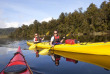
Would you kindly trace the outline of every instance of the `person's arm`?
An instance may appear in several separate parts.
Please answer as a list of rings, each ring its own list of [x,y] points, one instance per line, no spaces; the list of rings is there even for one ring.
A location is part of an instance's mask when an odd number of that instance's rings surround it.
[[[44,36],[42,39],[43,42],[44,38]]]
[[[33,42],[36,42],[34,37]]]
[[[52,43],[52,41],[50,41],[50,45],[53,46],[54,46]]]
[[[45,34],[44,36],[41,40],[43,41],[45,37]]]
[[[53,46],[55,46],[51,43],[54,41],[54,37],[51,37],[50,45]]]
[[[63,38],[60,42],[62,43],[65,38],[64,36]]]
[[[52,61],[55,61],[55,58],[53,53],[51,56]]]

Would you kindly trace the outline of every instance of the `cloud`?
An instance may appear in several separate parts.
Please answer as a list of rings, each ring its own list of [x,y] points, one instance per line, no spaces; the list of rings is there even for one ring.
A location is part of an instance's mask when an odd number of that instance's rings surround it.
[[[53,17],[47,17],[49,18],[45,18],[39,22],[43,22],[43,21],[47,22],[53,19],[51,18]]]
[[[15,21],[8,21],[9,19],[5,17],[3,17],[3,11],[4,10],[0,9],[0,28],[7,28],[12,27],[17,28],[22,26],[22,24],[28,25],[32,24],[35,19],[26,20],[21,22]]]
[[[4,19],[0,20],[0,28],[7,28],[12,27],[16,28],[21,27],[24,23],[24,25],[28,25],[28,26],[33,23],[35,19],[28,20],[23,22],[6,22],[5,18],[4,20],[2,20]],[[47,17],[49,18],[45,18],[40,21],[41,22],[46,21],[47,22],[53,19],[51,18],[53,17]]]
[[[21,22],[7,22],[3,20],[0,20],[0,28],[7,28],[12,27],[17,28],[22,26],[23,24],[28,25],[32,24],[34,20],[33,18],[32,20]]]
[[[21,27],[24,23],[24,25],[28,25],[28,26],[33,23],[34,19],[26,21],[19,23],[21,22],[16,22],[4,23],[6,24],[6,28],[11,27],[16,27],[14,28]]]
[[[31,20],[20,23],[22,24],[29,25],[33,23],[35,19],[33,19]]]
[[[0,28],[2,28],[15,27],[15,28],[18,27],[22,26],[22,24],[28,25],[32,24],[35,19],[37,19],[39,22],[42,18],[47,17],[48,17],[48,14],[44,12],[41,11],[43,10],[37,9],[36,10],[34,6],[34,8],[29,6],[30,5],[27,5],[23,3],[9,2],[11,1],[7,2],[3,1],[0,3]],[[8,14],[7,12],[8,10]]]
[[[3,20],[1,20],[0,23],[0,28],[7,28],[12,27],[16,28],[20,25],[19,24],[18,22],[6,22]]]
[[[4,24],[7,26],[5,28],[13,27],[17,28],[19,25],[19,23],[17,22],[9,22]]]

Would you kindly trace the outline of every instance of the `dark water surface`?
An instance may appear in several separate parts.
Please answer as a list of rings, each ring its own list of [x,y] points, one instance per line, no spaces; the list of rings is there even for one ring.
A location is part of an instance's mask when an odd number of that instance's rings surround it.
[[[61,57],[61,53],[62,53],[64,52],[59,53],[60,55],[59,65],[57,66],[56,66],[54,61],[53,61],[51,56],[49,55],[44,56],[40,55],[38,56],[40,57],[36,57],[36,52],[27,50],[22,50],[23,54],[25,57],[30,67],[34,73],[34,74],[38,74],[35,71],[45,74],[110,74],[110,71],[106,70],[102,67],[106,62],[107,61],[103,62],[104,64],[102,66],[93,64],[94,61],[91,63],[89,58],[88,58],[89,62],[85,62],[85,60],[84,62],[85,58],[82,62],[82,60],[77,60],[73,59],[74,57],[76,54],[72,53],[64,53],[66,54],[70,56],[71,58],[66,57],[66,55],[64,58],[63,54]],[[28,49],[28,47],[26,43],[26,40],[17,41],[15,40],[4,39],[0,39],[0,72],[1,72],[10,60],[16,51],[19,45],[23,49]],[[85,38],[85,41],[97,42],[100,41],[98,42],[105,41],[110,41],[110,36],[105,36],[107,37],[103,36],[94,36],[96,37],[91,37],[91,40],[87,40],[87,38],[83,37],[77,38],[81,41],[84,42],[84,38]],[[86,56],[88,57],[92,57],[89,55],[88,55]],[[110,59],[108,55],[106,58]],[[101,57],[98,56],[94,56],[99,58]],[[103,58],[106,56],[100,56]],[[83,56],[85,55],[81,55],[80,54],[78,55]],[[58,52],[56,52],[54,52],[56,53]],[[55,54],[57,55],[59,54]],[[73,54],[73,58],[72,57]]]

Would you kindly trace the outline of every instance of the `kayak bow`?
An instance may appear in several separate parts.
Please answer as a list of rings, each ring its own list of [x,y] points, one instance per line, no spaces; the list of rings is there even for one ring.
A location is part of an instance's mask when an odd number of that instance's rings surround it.
[[[19,46],[17,51],[14,55],[13,57],[7,65],[2,71],[0,74],[33,74],[25,59],[21,51],[21,50],[20,46]]]

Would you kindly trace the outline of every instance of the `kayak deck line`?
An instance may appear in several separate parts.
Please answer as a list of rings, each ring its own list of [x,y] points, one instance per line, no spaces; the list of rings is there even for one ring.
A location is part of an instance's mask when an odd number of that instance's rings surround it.
[[[110,58],[110,55],[104,55],[96,54],[86,53],[74,52],[62,51],[51,49],[50,53],[51,52],[55,53],[53,52],[59,52],[70,53],[71,55],[71,53],[75,54],[79,54],[90,55],[103,56],[109,56]]]

